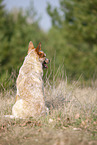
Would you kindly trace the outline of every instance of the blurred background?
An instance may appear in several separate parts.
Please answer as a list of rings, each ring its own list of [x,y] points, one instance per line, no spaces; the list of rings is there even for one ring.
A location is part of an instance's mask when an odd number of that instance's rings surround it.
[[[18,74],[19,69],[23,62],[24,58],[27,54],[29,40],[33,42],[35,47],[36,47],[40,41],[42,44],[42,49],[47,55],[47,56],[51,61],[47,71],[51,78],[53,78],[54,74],[58,75],[57,72],[63,72],[59,74],[61,75],[65,74],[63,78],[67,77],[68,81],[81,79],[79,80],[87,82],[97,80],[97,0],[88,0],[90,1],[80,0],[39,0],[0,0],[0,88],[4,88],[13,85],[15,81]],[[46,75],[46,69],[43,74]]]

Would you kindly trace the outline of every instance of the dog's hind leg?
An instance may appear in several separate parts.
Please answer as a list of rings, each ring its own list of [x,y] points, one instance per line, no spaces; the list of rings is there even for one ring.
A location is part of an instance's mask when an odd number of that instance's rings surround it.
[[[15,100],[15,102],[20,99],[20,96],[18,95],[16,95]]]

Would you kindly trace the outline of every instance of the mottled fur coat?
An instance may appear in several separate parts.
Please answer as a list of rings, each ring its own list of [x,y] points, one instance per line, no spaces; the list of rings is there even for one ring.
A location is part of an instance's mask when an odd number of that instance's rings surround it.
[[[47,109],[45,105],[44,97],[43,92],[43,82],[42,78],[43,74],[43,66],[44,68],[48,67],[45,65],[50,62],[49,61],[46,57],[46,54],[42,51],[41,50],[41,44],[40,42],[37,48],[34,48],[33,44],[30,40],[28,51],[28,55],[26,56],[22,66],[21,67],[19,71],[19,74],[16,83],[17,89],[16,102],[13,107],[12,110],[12,114],[14,117],[21,118],[34,117],[38,117],[42,115],[46,114]]]

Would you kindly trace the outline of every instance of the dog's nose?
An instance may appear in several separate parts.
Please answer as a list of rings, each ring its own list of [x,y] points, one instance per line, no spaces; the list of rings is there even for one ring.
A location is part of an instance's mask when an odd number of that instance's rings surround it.
[[[46,65],[47,64],[51,61],[50,60],[46,58],[45,61]]]

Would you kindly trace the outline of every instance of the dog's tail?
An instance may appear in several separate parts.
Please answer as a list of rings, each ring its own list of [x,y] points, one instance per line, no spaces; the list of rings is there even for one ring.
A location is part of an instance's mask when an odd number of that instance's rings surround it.
[[[15,118],[23,119],[21,117],[17,117],[13,115],[4,115],[5,118],[17,119]]]
[[[4,115],[4,117],[14,119],[15,117],[16,116],[10,115]]]

